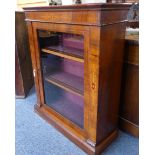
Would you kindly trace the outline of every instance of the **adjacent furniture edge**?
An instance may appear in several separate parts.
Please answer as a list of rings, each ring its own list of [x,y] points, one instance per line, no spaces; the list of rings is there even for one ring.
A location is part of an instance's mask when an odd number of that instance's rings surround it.
[[[30,53],[29,46],[28,34],[26,25],[25,20],[25,15],[24,11],[16,11],[15,14],[15,42],[16,40],[15,47],[15,82],[16,98],[25,98],[31,88],[32,88],[33,84],[33,80],[32,69]]]
[[[139,35],[137,34],[129,34],[131,35],[126,35],[125,44],[125,55],[124,60],[122,85],[121,98],[120,110],[119,119],[119,125],[120,129],[136,137],[139,137],[139,89],[138,91],[139,87]]]

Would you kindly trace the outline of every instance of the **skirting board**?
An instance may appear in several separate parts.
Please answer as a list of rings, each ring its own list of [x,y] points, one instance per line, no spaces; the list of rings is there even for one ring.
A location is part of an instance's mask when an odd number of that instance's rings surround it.
[[[136,137],[139,137],[139,126],[138,126],[127,120],[120,117],[119,120],[119,128],[124,131]]]

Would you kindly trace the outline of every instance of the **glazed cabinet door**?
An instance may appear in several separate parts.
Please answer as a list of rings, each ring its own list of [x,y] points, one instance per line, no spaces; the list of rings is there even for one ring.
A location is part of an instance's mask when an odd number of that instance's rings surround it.
[[[86,136],[86,131],[88,120],[88,102],[87,100],[88,96],[87,79],[88,75],[87,71],[88,53],[89,37],[88,28],[80,26],[67,25],[63,24],[39,23],[33,22],[33,31],[35,51],[38,79],[39,83],[40,105],[46,109],[60,120],[64,122],[69,126],[78,130],[83,134],[80,135]]]

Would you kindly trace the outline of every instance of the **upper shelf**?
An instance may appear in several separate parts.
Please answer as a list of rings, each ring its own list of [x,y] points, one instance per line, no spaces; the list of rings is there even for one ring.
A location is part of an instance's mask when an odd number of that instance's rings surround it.
[[[79,49],[77,49],[69,47],[64,47],[60,45],[58,46],[50,46],[46,48],[41,49],[43,52],[51,54],[65,58],[79,62],[82,62],[83,64],[84,60],[84,54],[83,50]]]

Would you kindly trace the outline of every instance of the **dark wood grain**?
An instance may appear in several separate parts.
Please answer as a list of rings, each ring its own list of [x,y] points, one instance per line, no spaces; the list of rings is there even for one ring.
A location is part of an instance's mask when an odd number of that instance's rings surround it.
[[[103,27],[101,31],[102,31],[101,38],[102,42],[101,47],[100,60],[99,64],[100,68],[99,73],[99,96],[98,101],[99,99],[97,114],[98,112],[98,128],[97,126],[98,131],[97,138],[98,136],[98,141],[102,141],[103,139],[117,128],[118,119],[118,115],[120,98],[120,88],[121,82],[122,68],[124,52],[123,50],[124,48],[124,37],[126,24],[124,23],[118,23],[120,24],[111,25],[107,27]],[[111,46],[106,46],[109,42]]]
[[[125,54],[123,70],[122,86],[121,91],[121,96],[120,115],[120,128],[129,133],[135,136],[139,136],[139,43],[137,37],[134,39],[136,37],[128,36],[126,38],[125,50]]]
[[[15,15],[15,38],[16,42],[15,53],[15,64],[16,62],[15,69],[15,82],[16,96],[17,98],[26,97],[33,84],[32,66],[31,61],[29,46],[28,35],[25,19],[25,13],[23,12],[16,12]]]
[[[16,96],[17,98],[21,97],[19,98],[24,98],[25,97],[25,93],[24,90],[22,77],[20,69],[19,58],[18,57],[17,48],[15,45],[15,88]]]
[[[35,106],[35,111],[51,124],[55,126],[60,131],[86,152],[91,155],[99,155],[117,136],[118,131],[117,128],[119,99],[120,91],[121,73],[123,61],[123,52],[125,28],[125,21],[128,10],[130,6],[129,4],[105,4],[100,4],[80,5],[45,7],[25,8],[26,12],[26,20],[28,24],[32,57],[33,67],[35,70],[37,67],[37,72],[35,77],[37,93],[38,102]],[[84,63],[84,103],[83,107],[84,115],[84,120],[82,128],[53,109],[46,104],[46,91],[44,91],[45,86],[43,73],[41,65],[40,48],[38,36],[38,30],[57,32],[80,35],[84,37],[83,44],[84,42],[84,61],[79,63]],[[60,58],[64,57],[62,54]]]

